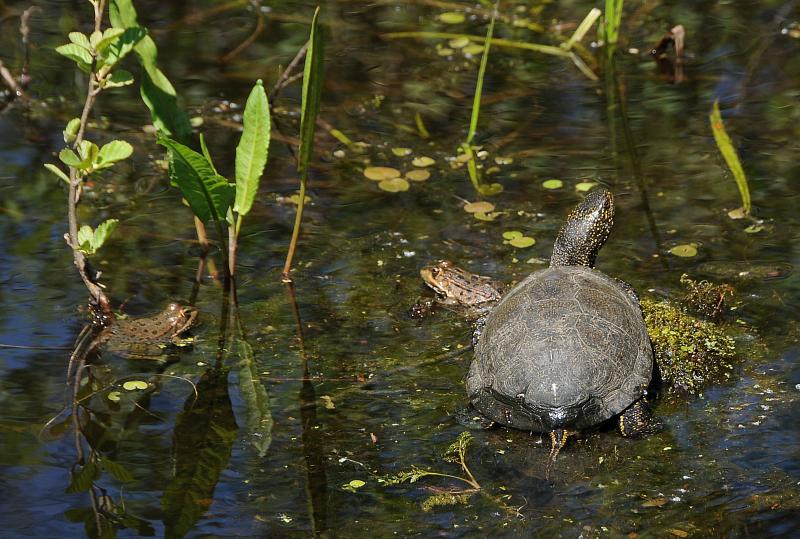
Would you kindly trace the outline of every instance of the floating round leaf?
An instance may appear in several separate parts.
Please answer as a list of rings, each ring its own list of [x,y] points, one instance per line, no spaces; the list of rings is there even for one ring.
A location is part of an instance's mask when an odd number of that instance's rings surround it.
[[[482,53],[484,49],[483,45],[477,44],[478,43],[473,43],[464,47],[461,51],[465,54],[472,55],[478,55]]]
[[[348,484],[349,486],[355,489],[363,487],[366,483],[362,480],[355,479],[355,480],[350,481]]]
[[[413,151],[409,148],[405,148],[399,147],[401,148],[392,148],[392,152],[395,156],[400,157],[406,156],[411,154],[412,152]]]
[[[698,252],[696,244],[682,244],[674,247],[670,249],[670,253],[676,256],[683,257],[692,257],[696,256]]]
[[[400,192],[409,190],[410,185],[406,179],[400,178],[392,178],[381,181],[378,185],[379,188],[385,191],[390,192]]]
[[[478,190],[482,195],[487,196],[498,194],[503,191],[503,186],[498,183],[494,183],[490,184],[484,184],[479,186]]]
[[[587,181],[585,182],[581,182],[575,185],[575,188],[577,192],[586,192],[588,191],[598,183],[595,182]]]
[[[435,162],[435,160],[429,157],[425,156],[415,158],[412,162],[413,166],[418,167],[427,167],[433,165]]]
[[[143,390],[148,388],[148,383],[144,381],[138,380],[134,380],[132,381],[128,381],[123,384],[123,388],[128,391],[139,390]]]
[[[396,169],[390,167],[378,166],[368,167],[363,171],[364,176],[373,181],[381,181],[394,178],[398,178],[400,176],[400,172]]]
[[[503,212],[491,212],[487,213],[483,212],[476,212],[472,214],[477,220],[486,221],[493,221],[498,216]]]
[[[429,179],[431,175],[427,170],[419,169],[414,169],[406,173],[405,178],[410,181],[420,182],[425,181]]]
[[[465,47],[470,44],[470,40],[466,37],[457,37],[459,38],[454,38],[449,41],[448,44],[451,48],[456,49],[461,49]]]
[[[448,56],[452,55],[455,51],[453,49],[444,47],[446,48],[443,48],[437,49],[437,54],[441,56]]]
[[[756,223],[749,226],[744,229],[744,232],[747,233],[751,234],[760,232],[764,230],[765,229],[764,225],[760,223]]]
[[[111,391],[107,396],[108,399],[113,402],[119,402],[121,399],[120,392],[116,391]]]
[[[740,207],[735,209],[728,212],[729,219],[730,218],[735,220],[742,219],[747,215],[747,213],[744,207]]]
[[[513,163],[513,159],[512,157],[502,156],[498,156],[493,160],[499,165],[506,165],[511,164]]]
[[[459,24],[465,22],[465,14],[460,12],[445,12],[440,14],[438,18],[442,23],[449,24]]]
[[[542,186],[547,189],[559,189],[563,187],[563,181],[558,179],[550,179],[550,180],[543,181]]]
[[[493,204],[485,201],[480,201],[476,202],[470,202],[464,205],[463,208],[467,213],[479,213],[477,212],[487,213],[492,211],[496,208]]]
[[[523,237],[523,233],[519,231],[513,230],[509,230],[511,231],[507,231],[503,232],[502,237],[506,240],[511,240],[517,238]]]
[[[524,236],[514,238],[509,241],[509,244],[517,248],[526,248],[532,246],[536,243],[535,239],[530,237]]]

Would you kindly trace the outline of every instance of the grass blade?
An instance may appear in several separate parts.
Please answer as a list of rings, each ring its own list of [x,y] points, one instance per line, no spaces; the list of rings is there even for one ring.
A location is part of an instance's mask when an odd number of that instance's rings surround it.
[[[485,73],[489,55],[497,10],[498,5],[496,3],[489,25],[485,41],[486,44],[481,59],[473,102],[469,131],[465,143],[470,146],[475,135],[480,112],[482,92]]]
[[[709,117],[712,130],[717,145],[725,161],[735,180],[739,190],[745,214],[749,215],[751,211],[751,198],[746,176],[738,156],[731,140],[725,129],[720,112],[718,100],[714,100],[712,111]]]
[[[236,184],[236,195],[233,210],[242,216],[249,213],[259,186],[260,180],[267,162],[270,139],[271,124],[270,120],[268,100],[261,80],[258,80],[247,100],[244,113],[243,132],[236,150],[235,174]]]

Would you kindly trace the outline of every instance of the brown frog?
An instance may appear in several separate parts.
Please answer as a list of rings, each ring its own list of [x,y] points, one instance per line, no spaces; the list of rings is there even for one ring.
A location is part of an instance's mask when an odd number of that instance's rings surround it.
[[[129,357],[146,358],[154,358],[162,354],[166,346],[170,344],[181,345],[187,343],[189,339],[185,339],[180,336],[195,325],[198,313],[197,309],[171,302],[163,311],[154,315],[133,318],[115,319],[109,326],[103,329],[97,339],[97,344],[104,345],[106,349],[116,354]]]
[[[494,303],[500,299],[501,293],[499,285],[488,277],[473,274],[456,266],[448,261],[442,261],[423,267],[420,271],[421,276],[427,285],[437,292],[442,303],[450,305],[460,305],[478,311],[487,310],[492,307]]]

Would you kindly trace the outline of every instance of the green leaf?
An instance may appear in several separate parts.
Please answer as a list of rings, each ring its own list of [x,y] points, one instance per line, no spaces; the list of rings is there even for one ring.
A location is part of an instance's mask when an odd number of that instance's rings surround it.
[[[95,460],[91,458],[86,464],[86,465],[76,471],[71,472],[70,477],[70,483],[66,490],[67,493],[87,492],[90,489],[94,481],[100,477],[100,470]]]
[[[72,118],[68,123],[63,132],[63,139],[66,144],[71,144],[76,139],[80,126],[80,118]]]
[[[145,71],[142,75],[140,92],[143,101],[150,111],[153,123],[158,131],[169,136],[182,143],[188,142],[192,129],[188,116],[178,105],[176,91],[168,79],[157,67],[157,46],[150,36],[144,36],[134,49]],[[138,27],[137,15],[131,0],[111,0],[109,6],[109,15],[112,25],[116,28]]]
[[[69,32],[68,36],[71,42],[87,50],[87,51],[91,51],[92,47],[89,38],[84,34],[80,32]]]
[[[101,52],[124,33],[125,29],[123,28],[108,28],[101,34],[97,33],[93,33],[91,37],[91,42],[97,52]]]
[[[246,215],[251,209],[268,157],[271,125],[268,100],[261,80],[258,80],[248,97],[244,112],[243,131],[236,153],[235,173],[236,181],[236,197],[233,210],[242,216]]]
[[[87,254],[93,254],[92,243],[94,236],[94,232],[91,226],[87,225],[83,225],[78,231],[77,240],[78,242],[77,249]]]
[[[211,166],[215,174],[218,174],[209,150],[206,144],[204,135],[201,132],[199,138],[200,139],[201,151],[203,155],[207,160]]]
[[[120,69],[118,69],[113,71],[105,81],[104,88],[113,88],[126,86],[132,84],[134,81],[134,76],[130,72]]]
[[[298,170],[302,178],[307,178],[308,164],[310,160],[313,147],[313,142],[317,116],[320,108],[324,66],[322,32],[318,27],[319,7],[316,7],[312,21],[309,42],[305,60],[302,93],[302,102],[299,159]]]
[[[72,43],[56,47],[56,52],[72,60],[77,64],[78,68],[85,72],[90,72],[93,60],[89,51],[79,45]]]
[[[746,214],[750,214],[751,210],[751,199],[747,179],[739,158],[732,142],[725,129],[721,115],[718,100],[715,100],[713,106],[709,119],[716,143],[729,169],[733,176],[739,190],[743,206]]]
[[[55,174],[57,176],[68,184],[70,183],[69,177],[59,168],[55,165],[50,163],[45,163],[44,167]]]
[[[82,168],[89,168],[95,161],[99,152],[98,146],[90,141],[86,140],[82,140],[78,148],[78,154],[82,161]]]
[[[129,27],[106,47],[101,55],[102,60],[105,67],[109,68],[115,65],[132,51],[137,44],[144,38],[147,33],[147,29],[137,26]]]
[[[131,156],[133,152],[133,148],[128,142],[120,140],[115,140],[106,144],[100,149],[94,162],[94,169],[99,170],[110,167],[115,163]]]
[[[171,174],[171,181],[181,192],[195,215],[204,222],[212,220],[221,222],[226,214],[228,208],[232,203],[235,193],[235,186],[231,185],[224,177],[218,175],[205,157],[184,145],[163,135],[159,135],[157,142],[170,150]]]
[[[80,170],[88,168],[88,162],[84,162],[72,149],[68,148],[63,148],[59,153],[59,159],[66,165]]]
[[[91,244],[94,252],[98,251],[110,236],[117,226],[119,220],[115,219],[108,219],[99,225],[94,231]]]
[[[123,465],[104,457],[99,457],[98,460],[103,469],[109,472],[114,478],[123,483],[132,482],[134,479],[133,475]]]
[[[486,34],[485,45],[479,69],[473,102],[469,129],[465,144],[470,146],[476,133],[480,110],[483,85],[490,50],[497,11],[497,5],[495,5],[491,20]]]

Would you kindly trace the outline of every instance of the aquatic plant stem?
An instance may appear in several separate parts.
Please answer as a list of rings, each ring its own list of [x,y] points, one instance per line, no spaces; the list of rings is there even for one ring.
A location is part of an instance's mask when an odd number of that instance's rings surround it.
[[[299,199],[291,238],[284,267],[282,273],[282,281],[288,283],[292,282],[289,274],[291,267],[299,236],[305,200],[306,186],[307,181],[305,177],[301,177],[299,193]]]

